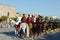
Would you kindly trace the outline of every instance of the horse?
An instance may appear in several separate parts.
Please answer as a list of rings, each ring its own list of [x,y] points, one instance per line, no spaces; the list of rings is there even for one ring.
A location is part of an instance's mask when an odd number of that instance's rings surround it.
[[[16,25],[16,21],[12,19],[10,19],[10,26],[15,28],[15,34],[16,38],[18,35],[18,31],[16,27],[19,25]]]
[[[48,32],[49,24],[50,23],[46,22],[41,23],[43,24],[43,30],[46,35]]]
[[[23,35],[22,36],[30,37],[29,36],[29,27],[27,23],[21,23],[20,26],[19,32],[20,31],[22,30],[23,31]]]
[[[29,28],[29,34],[33,33],[32,32],[32,29],[33,27],[31,22],[26,23],[28,24]]]
[[[19,23],[15,21],[11,19],[11,26],[14,26],[15,28],[15,35],[17,38],[19,31],[20,33],[21,28],[23,31],[25,35],[25,29],[26,31],[26,36],[29,37],[29,28],[27,23]],[[17,23],[17,25],[15,24]]]
[[[35,36],[38,32],[38,26],[36,22],[34,23],[32,23],[32,28],[33,36]]]
[[[20,26],[21,23],[14,20],[10,19],[10,23],[12,27],[15,27],[15,37],[16,37],[20,36],[18,35],[20,31],[19,32]]]
[[[51,31],[53,28],[53,23],[51,21],[49,24]]]

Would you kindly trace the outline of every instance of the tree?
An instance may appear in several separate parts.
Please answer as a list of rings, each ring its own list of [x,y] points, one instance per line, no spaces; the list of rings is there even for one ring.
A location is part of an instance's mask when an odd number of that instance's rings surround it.
[[[6,21],[7,20],[7,16],[1,16],[1,21]]]
[[[18,12],[15,14],[20,14]]]

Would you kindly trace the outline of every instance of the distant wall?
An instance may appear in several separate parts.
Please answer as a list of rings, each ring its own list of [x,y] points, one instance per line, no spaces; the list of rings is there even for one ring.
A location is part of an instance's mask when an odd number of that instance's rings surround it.
[[[16,12],[14,7],[7,5],[0,5],[0,17],[3,16],[7,16],[7,15],[9,11],[9,17],[15,17]]]

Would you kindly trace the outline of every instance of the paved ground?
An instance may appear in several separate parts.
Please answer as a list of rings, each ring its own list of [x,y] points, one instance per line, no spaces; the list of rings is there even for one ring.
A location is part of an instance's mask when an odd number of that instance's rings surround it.
[[[0,40],[24,40],[20,38],[16,38],[12,37],[14,36],[14,30],[16,29],[12,28],[0,28]],[[44,35],[41,37],[42,36],[36,37],[35,36],[34,40],[56,40],[60,40],[60,31],[52,33],[51,33],[47,35]],[[33,40],[33,39],[33,38],[27,38],[29,39],[25,39],[28,40],[30,39],[31,40]]]
[[[16,30],[12,27],[13,28],[0,28],[0,40],[24,40],[20,38],[14,38],[14,30]],[[38,37],[35,38],[27,38],[27,40],[29,39],[32,40],[34,39],[35,40],[39,39],[37,40],[45,39],[41,37],[38,38]]]
[[[13,33],[14,29],[12,28],[0,28],[0,40],[13,40],[13,38],[12,38],[14,31]]]

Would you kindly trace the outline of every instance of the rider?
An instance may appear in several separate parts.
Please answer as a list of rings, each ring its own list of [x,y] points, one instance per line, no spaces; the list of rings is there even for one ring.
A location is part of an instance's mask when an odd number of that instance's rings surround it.
[[[32,27],[31,22],[31,18],[29,14],[27,18],[27,22],[29,26],[30,29]]]
[[[42,16],[38,15],[38,18],[39,30],[40,35],[42,31],[43,33],[42,21]]]
[[[35,36],[35,28],[36,22],[36,18],[33,14],[31,19],[32,25],[32,33],[33,31],[32,35]]]
[[[31,18],[30,15],[28,15],[27,20],[27,22],[31,22]]]
[[[26,23],[26,19],[27,21],[25,14],[23,14],[23,16],[21,20],[23,23]]]

